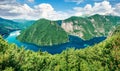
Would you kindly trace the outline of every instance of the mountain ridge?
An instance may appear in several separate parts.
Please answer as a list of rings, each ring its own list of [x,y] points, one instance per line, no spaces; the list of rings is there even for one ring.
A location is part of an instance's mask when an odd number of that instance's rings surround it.
[[[88,40],[94,37],[108,36],[112,31],[113,33],[112,29],[113,31],[116,27],[116,26],[120,25],[120,17],[116,16],[106,15],[102,15],[97,14],[87,17],[76,17],[74,16],[69,18],[62,21],[62,23],[61,27],[67,32],[71,35],[77,36],[85,40]]]
[[[52,21],[51,20],[47,20],[47,19],[40,19],[34,23],[35,23],[26,29],[25,31],[22,31],[21,35],[18,36],[18,39],[23,42],[33,43],[36,44],[40,46],[40,45],[45,45],[46,46],[46,45],[54,45],[52,44],[52,41],[53,43],[59,42],[57,41],[59,39],[61,41],[63,40],[64,41],[63,43],[65,43],[65,41],[68,42],[69,40],[68,40],[68,36],[67,35],[73,35],[73,36],[78,36],[79,38],[82,38],[83,40],[88,40],[94,38],[94,37],[102,37],[103,36],[106,37],[109,35],[113,32],[113,30],[115,30],[116,28],[120,24],[119,22],[120,22],[120,17],[117,17],[117,16],[104,16],[104,15],[99,15],[97,14],[89,17],[84,17],[83,19],[82,17],[75,17],[75,16],[69,18],[64,20]],[[57,31],[55,31],[57,28],[58,27],[62,29],[60,31],[62,31],[61,33],[58,31],[59,33],[57,33]],[[63,36],[63,38],[61,36],[59,36],[60,37],[60,39],[58,37],[57,38],[55,33],[59,34],[58,34]],[[38,32],[33,33],[34,31],[33,30],[38,31]],[[55,32],[55,33],[50,33],[50,32]],[[35,26],[39,26],[39,27],[35,27]],[[56,37],[56,41],[54,37]],[[66,31],[63,33],[63,31]],[[45,24],[47,24],[46,26]],[[52,26],[54,26],[53,28]],[[28,35],[28,33],[30,34]],[[52,31],[49,30],[52,30]],[[65,38],[65,41],[64,41]],[[38,24],[40,24],[38,25]],[[56,29],[55,28],[56,27]],[[26,31],[26,30],[28,30]],[[39,31],[41,31],[39,32]],[[51,36],[51,35],[53,35]],[[35,36],[37,36],[35,37]],[[38,36],[40,36],[38,37]],[[30,37],[28,38],[28,37]],[[54,29],[54,30],[53,30]],[[49,31],[49,32],[48,31]],[[64,35],[64,36],[63,36]],[[65,35],[66,35],[66,36]],[[37,38],[36,37],[37,37]],[[34,39],[35,38],[35,39]],[[47,41],[48,40],[48,41]]]

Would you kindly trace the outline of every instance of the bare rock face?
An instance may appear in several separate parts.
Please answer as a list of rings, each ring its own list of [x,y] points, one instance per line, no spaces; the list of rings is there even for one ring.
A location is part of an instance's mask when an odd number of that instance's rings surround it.
[[[61,27],[67,32],[73,32],[73,22],[69,22],[65,23],[62,23]]]
[[[62,21],[62,25],[61,26],[65,31],[71,35],[77,36],[85,40],[86,40],[90,39],[94,37],[107,36],[111,34],[109,33],[112,33],[116,28],[116,26],[120,24],[120,17],[114,16],[109,16],[99,15],[98,14],[88,17],[83,17],[85,18],[79,17],[71,17],[67,19]]]

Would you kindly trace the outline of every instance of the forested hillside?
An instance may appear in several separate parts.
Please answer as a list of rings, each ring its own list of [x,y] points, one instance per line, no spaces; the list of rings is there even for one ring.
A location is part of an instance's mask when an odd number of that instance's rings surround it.
[[[32,43],[37,45],[40,46],[44,45],[45,46],[51,45],[55,45],[67,42],[69,41],[68,35],[57,23],[57,22],[44,19],[41,19],[37,21],[32,25],[26,29],[22,31],[20,35],[18,37],[19,40],[23,42]]]
[[[28,50],[23,49],[25,48],[19,48],[15,45],[13,44],[9,44],[4,40],[0,36],[0,71],[35,71],[120,71],[120,41],[119,32],[118,32],[114,35],[109,37],[104,41],[99,44],[97,44],[93,46],[84,48],[85,49],[79,49],[75,50],[74,48],[64,50],[61,54],[58,54],[52,55],[46,52],[40,52],[42,51],[35,52]]]

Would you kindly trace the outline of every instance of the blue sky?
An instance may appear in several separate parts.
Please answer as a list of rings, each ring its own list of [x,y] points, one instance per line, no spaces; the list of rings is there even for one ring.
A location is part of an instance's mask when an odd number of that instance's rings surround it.
[[[31,1],[27,0],[18,0],[16,1],[22,4],[26,4],[25,3],[29,5],[31,7],[36,6],[34,5],[38,5],[42,3],[48,3],[52,5],[52,8],[53,6],[55,10],[60,11],[66,11],[72,9],[72,8],[77,6],[82,7],[83,7],[87,4],[91,4],[93,6],[95,2],[109,1],[111,5],[115,5],[115,4],[120,2],[120,0],[75,0],[75,3],[74,0],[29,0]],[[83,1],[79,3],[76,3],[80,1]],[[29,2],[32,1],[34,2]]]
[[[48,3],[52,5],[52,8],[53,6],[55,10],[59,11],[60,10],[65,11],[69,9],[73,9],[71,8],[77,4],[75,3],[70,2],[72,3],[68,3],[63,0],[34,0],[34,2],[29,2],[26,0],[18,0],[18,2],[23,3],[21,4],[26,3],[30,6],[33,7],[34,5],[38,5],[42,3]]]
[[[96,14],[107,15],[112,14],[110,15],[115,15],[120,16],[120,0],[0,0],[0,17],[11,19],[17,18],[20,19],[34,19],[45,18],[53,20],[64,19],[65,19],[71,16],[84,16],[84,15],[88,16]]]

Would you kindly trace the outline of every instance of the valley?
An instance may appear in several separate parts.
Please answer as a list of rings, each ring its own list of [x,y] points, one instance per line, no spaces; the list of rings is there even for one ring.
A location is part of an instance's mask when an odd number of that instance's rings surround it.
[[[32,20],[33,21],[29,20],[21,20],[21,22],[18,20],[14,21],[16,20],[12,20],[1,18],[0,19],[0,35],[2,35],[5,39],[11,32],[19,30],[22,30],[29,26],[33,24],[35,22]]]
[[[88,17],[76,17],[74,16],[64,20],[53,21],[45,19],[41,19],[37,21],[32,25],[26,29],[20,32],[22,33],[16,38],[22,42],[30,43],[40,46],[48,46],[60,44],[64,43],[69,42],[69,39],[68,35],[71,35],[76,36],[82,39],[83,40],[89,40],[95,37],[106,37],[112,34],[112,33],[116,28],[119,24],[120,26],[120,17],[116,16],[106,15],[100,15],[96,14]]]
[[[120,59],[120,42],[120,36],[119,38],[120,33],[115,31],[113,35],[108,37],[106,40],[100,43],[93,46],[90,46],[86,48],[82,49],[78,49],[70,48],[63,51],[59,54],[56,54],[52,55],[47,52],[42,52],[40,51],[36,52],[29,50],[25,50],[25,49],[21,47],[21,48],[18,47],[14,44],[10,44],[5,41],[1,36],[0,39],[0,52],[1,56],[0,59],[0,63],[1,67],[0,70],[10,70],[14,71],[19,70],[34,70],[36,71],[41,70],[45,71],[48,70],[53,71],[51,70],[58,71],[66,71],[70,70],[75,71],[73,70],[77,71],[81,70],[82,71],[87,71],[92,70],[90,71],[99,70],[105,71],[103,70],[109,71],[113,70],[114,71],[119,71],[120,67],[120,63],[119,65]],[[115,30],[119,30],[120,29],[119,27]]]
[[[120,71],[120,0],[0,0],[0,71]]]

